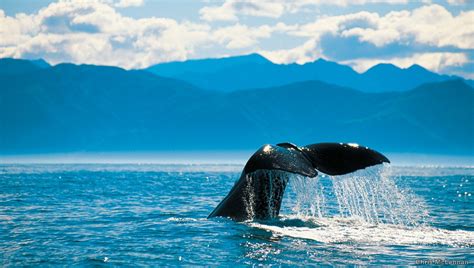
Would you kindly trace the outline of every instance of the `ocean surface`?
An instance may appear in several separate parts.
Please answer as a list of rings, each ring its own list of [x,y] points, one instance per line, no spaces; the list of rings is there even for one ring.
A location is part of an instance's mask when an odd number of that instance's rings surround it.
[[[474,167],[410,166],[378,166],[343,176],[333,177],[322,175],[312,179],[292,175],[286,191],[280,218],[269,221],[239,223],[225,218],[206,219],[208,215],[225,196],[239,177],[242,165],[181,164],[177,165],[103,164],[2,164],[0,168],[0,266],[84,266],[217,265],[226,266],[267,265],[286,266],[354,264],[359,265],[474,264]]]

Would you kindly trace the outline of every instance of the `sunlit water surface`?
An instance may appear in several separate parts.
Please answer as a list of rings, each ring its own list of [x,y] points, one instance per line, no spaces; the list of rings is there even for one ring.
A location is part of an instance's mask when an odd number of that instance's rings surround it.
[[[290,180],[283,203],[281,218],[269,221],[237,223],[225,218],[206,219],[207,216],[228,192],[240,175],[241,165],[0,165],[0,265],[5,266],[34,265],[255,265],[387,264],[414,265],[421,260],[474,262],[474,167],[375,167],[348,175],[336,177],[321,175],[314,179],[293,176]]]

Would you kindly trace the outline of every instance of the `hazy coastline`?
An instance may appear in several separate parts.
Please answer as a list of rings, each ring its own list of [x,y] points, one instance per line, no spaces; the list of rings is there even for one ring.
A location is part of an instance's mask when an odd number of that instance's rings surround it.
[[[59,153],[4,155],[0,156],[0,164],[156,164],[171,165],[175,164],[180,165],[244,165],[253,152],[244,150],[226,151],[208,150],[210,151],[171,151],[149,152],[90,152]],[[457,167],[474,167],[474,156],[466,155],[417,154],[403,153],[393,153],[387,152],[386,155],[391,161],[392,166],[434,166]]]

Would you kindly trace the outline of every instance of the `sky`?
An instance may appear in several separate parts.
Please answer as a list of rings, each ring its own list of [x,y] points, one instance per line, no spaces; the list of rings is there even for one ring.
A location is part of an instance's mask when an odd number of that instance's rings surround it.
[[[297,63],[302,64],[322,58],[352,66],[357,72],[362,72],[379,63],[391,63],[403,68],[416,64],[439,73],[452,74],[474,79],[474,0],[322,0],[264,1],[233,0],[217,1],[163,0],[0,0],[0,57],[32,59],[42,58],[53,64],[65,62],[118,66],[128,69],[145,68],[157,63],[202,58],[213,58],[258,53],[276,63]]]

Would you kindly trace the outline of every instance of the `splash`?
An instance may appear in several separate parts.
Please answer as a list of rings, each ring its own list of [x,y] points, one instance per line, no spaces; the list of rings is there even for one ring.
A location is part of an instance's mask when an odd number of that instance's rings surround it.
[[[322,186],[318,177],[312,178],[308,178],[301,176],[295,176],[290,183],[293,189],[296,194],[295,199],[296,202],[292,210],[295,213],[300,216],[305,216],[307,215],[316,216],[319,218],[323,218],[327,214],[325,210],[326,204],[325,205],[324,186]]]
[[[373,225],[359,219],[335,217],[331,218],[314,218],[312,217],[300,218],[294,215],[283,215],[280,220],[285,223],[283,227],[272,222],[266,223],[260,223],[256,222],[250,223],[252,227],[270,231],[276,236],[286,236],[296,238],[312,240],[324,243],[335,243],[339,245],[343,245],[349,243],[372,245],[447,245],[453,247],[474,247],[474,232],[461,230],[447,230],[426,226],[411,227],[389,224],[383,224]]]
[[[283,236],[317,241],[323,243],[331,243],[342,246],[349,244],[363,245],[447,245],[452,247],[469,248],[474,246],[474,232],[465,230],[446,230],[432,227],[427,224],[428,214],[424,201],[408,189],[403,188],[397,185],[390,166],[386,165],[381,165],[340,176],[330,176],[322,174],[314,178],[309,178],[297,175],[291,175],[289,182],[292,190],[287,192],[282,213],[278,219],[261,222],[248,222],[249,226],[269,231],[276,237]],[[285,215],[285,210],[291,210],[290,215]]]
[[[297,215],[315,217],[320,219],[329,217],[356,218],[370,224],[390,224],[408,226],[417,226],[425,223],[428,213],[422,199],[418,197],[407,189],[403,189],[397,186],[390,174],[390,166],[376,166],[345,175],[339,176],[332,176],[320,175],[315,178],[308,178],[300,176],[296,176],[290,180],[294,195],[288,198],[294,203],[292,209]]]

